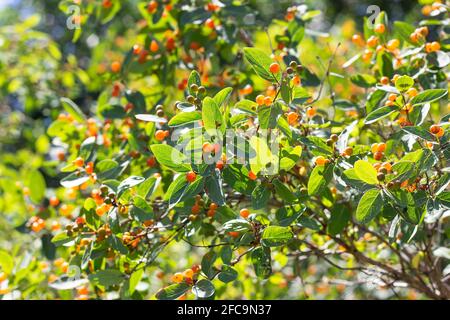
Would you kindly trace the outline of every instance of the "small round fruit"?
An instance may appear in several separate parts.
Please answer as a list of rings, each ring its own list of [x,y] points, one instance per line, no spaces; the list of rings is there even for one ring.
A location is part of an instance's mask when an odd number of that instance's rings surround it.
[[[196,179],[196,173],[192,171],[189,171],[186,175],[186,180],[191,183],[195,181]]]
[[[280,70],[280,65],[277,63],[272,63],[269,67],[270,72],[274,74],[278,73]]]
[[[113,73],[117,73],[120,72],[121,68],[121,66],[120,62],[116,61],[114,61],[111,65],[111,70]]]
[[[318,156],[315,160],[315,164],[319,166],[324,166],[326,163],[327,158],[326,160],[326,158],[322,156]]]
[[[250,211],[248,209],[244,208],[240,210],[240,216],[245,219],[248,218],[249,214],[250,216]]]
[[[379,34],[383,34],[385,32],[386,28],[384,24],[380,23],[376,25],[375,26],[374,31]]]
[[[388,85],[389,83],[389,78],[385,76],[384,76],[380,79],[380,83],[384,85]]]
[[[379,151],[375,152],[373,156],[375,160],[379,161],[380,160],[383,158],[383,153],[381,152],[377,152]]]
[[[249,170],[248,176],[250,180],[256,180],[257,178],[256,174],[254,172],[250,171]]]
[[[161,141],[163,141],[166,137],[166,135],[164,131],[162,130],[158,130],[155,132],[155,136],[156,140]]]

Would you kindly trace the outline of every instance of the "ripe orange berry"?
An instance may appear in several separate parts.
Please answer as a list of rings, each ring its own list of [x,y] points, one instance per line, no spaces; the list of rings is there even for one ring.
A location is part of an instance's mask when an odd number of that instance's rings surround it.
[[[381,168],[385,168],[389,173],[392,169],[392,166],[389,162],[385,162],[381,164]]]
[[[277,63],[272,63],[269,67],[269,71],[274,74],[278,73],[280,70],[280,65]]]
[[[244,219],[248,218],[249,214],[250,216],[250,211],[248,209],[244,208],[240,210],[240,216],[244,218]]]
[[[7,279],[7,277],[6,273],[2,272],[0,274],[0,283]]]
[[[102,3],[102,7],[106,9],[110,8],[112,5],[113,4],[111,0],[103,0]]]
[[[52,196],[51,198],[50,196],[49,203],[50,205],[54,207],[58,206],[60,202],[58,198],[56,196]]]
[[[307,108],[306,115],[309,117],[313,117],[316,113],[315,109],[313,108],[309,108],[308,110]]]
[[[184,278],[191,279],[193,278],[194,273],[192,269],[186,269],[183,273]]]
[[[287,118],[289,125],[293,125],[297,122],[299,115],[295,112],[290,112],[289,114],[288,112]]]
[[[193,204],[195,205],[191,208],[191,212],[192,214],[196,214],[200,213],[201,208],[200,207],[198,204]]]
[[[166,135],[164,131],[162,130],[158,130],[155,132],[155,136],[156,140],[161,141],[163,141],[166,137]]]
[[[266,98],[262,95],[258,95],[256,98],[256,100],[255,100],[258,105],[260,106],[264,104],[264,98]]]
[[[272,97],[268,96],[267,95],[264,99],[264,103],[267,107],[268,106],[272,104]]]
[[[216,203],[212,202],[209,207],[211,210],[215,210],[219,207],[218,206]]]
[[[367,41],[367,46],[371,48],[373,48],[377,46],[378,42],[378,37],[374,36],[370,36]]]
[[[120,72],[121,68],[121,63],[117,61],[114,61],[111,65],[111,69],[113,73],[116,73]]]
[[[152,40],[150,46],[150,51],[154,53],[158,51],[159,49],[159,44],[155,41],[157,40]]]
[[[380,83],[384,85],[388,85],[390,80],[389,79],[388,77],[385,76],[381,77],[380,82]]]
[[[396,94],[391,94],[388,96],[388,100],[394,102],[396,100],[397,96]]]
[[[429,16],[430,14],[433,10],[431,6],[432,5],[426,5],[424,6],[423,6],[421,11],[424,16]]]
[[[92,162],[88,162],[85,168],[86,173],[88,174],[92,174],[94,171],[94,163]]]
[[[377,33],[382,34],[384,33],[386,29],[385,25],[380,23],[380,24],[375,25],[374,31]]]
[[[431,126],[429,130],[432,134],[436,134],[440,131],[441,127],[435,124]]]
[[[153,156],[152,156],[148,158],[146,162],[147,166],[150,167],[154,167],[156,164],[156,158]]]
[[[214,217],[215,213],[215,210],[209,209],[207,212],[207,216],[211,218]]]
[[[257,178],[256,174],[251,171],[249,171],[248,176],[250,180],[256,180]]]
[[[239,236],[239,232],[235,231],[231,231],[227,233],[229,234],[227,235],[229,235],[234,238],[240,237]]]
[[[436,51],[440,50],[441,47],[439,43],[435,41],[431,43],[431,47],[432,51]]]
[[[344,150],[344,154],[347,156],[351,156],[353,153],[353,149],[352,147],[348,147]]]
[[[297,86],[300,85],[301,81],[300,77],[299,75],[295,75],[292,80],[293,84]]]
[[[321,166],[325,165],[327,159],[326,158],[322,156],[318,156],[315,160],[315,164],[319,166]]]
[[[205,153],[212,153],[214,150],[214,146],[208,142],[205,142],[202,146],[202,151]]]
[[[222,170],[224,166],[224,164],[223,160],[218,160],[216,164],[216,168],[220,170]]]
[[[171,278],[171,281],[175,283],[181,283],[184,279],[184,278],[183,274],[179,273],[175,273]]]
[[[72,162],[73,164],[74,165],[78,167],[82,167],[84,165],[84,161],[83,158],[79,157],[77,158]]]
[[[436,136],[440,138],[441,137],[445,134],[443,133],[445,133],[443,128],[440,128],[440,129],[436,135]]]
[[[417,95],[418,93],[417,89],[416,89],[412,87],[413,88],[408,89],[406,93],[408,94],[408,96],[412,98],[413,97]]]
[[[393,51],[399,47],[400,43],[401,42],[397,39],[393,39],[389,41],[386,46],[389,51]]]
[[[208,18],[205,22],[205,26],[211,29],[214,29],[215,27],[215,25],[214,20],[213,20],[210,18]]]
[[[193,265],[191,268],[191,269],[194,273],[198,273],[200,270],[200,266],[198,265]]]
[[[152,2],[151,0],[147,6],[147,11],[152,14],[155,13],[158,7],[158,2],[154,0],[152,0]]]
[[[196,173],[192,171],[189,171],[186,175],[186,180],[191,183],[195,181],[196,179]]]
[[[392,101],[389,100],[385,102],[385,105],[388,106],[393,106],[396,104]]]
[[[383,158],[383,153],[381,152],[375,152],[373,156],[375,160],[379,161],[380,160]]]
[[[363,46],[364,45],[364,41],[362,37],[358,34],[354,34],[352,37],[352,42],[357,45],[359,46]]]
[[[386,149],[386,144],[384,143],[379,143],[377,149],[378,152],[384,152]]]

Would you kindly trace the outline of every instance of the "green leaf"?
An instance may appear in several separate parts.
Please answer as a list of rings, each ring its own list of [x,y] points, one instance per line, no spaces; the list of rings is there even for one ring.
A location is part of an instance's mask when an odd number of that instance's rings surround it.
[[[269,226],[264,229],[264,230],[262,234],[261,241],[261,243],[265,246],[271,247],[276,246],[280,246],[285,244],[294,237],[289,227],[275,226]]]
[[[191,170],[190,165],[186,164],[187,160],[186,156],[176,149],[168,145],[164,144],[156,144],[149,147],[159,163],[177,172],[185,172]]]
[[[130,296],[134,292],[137,285],[140,281],[144,273],[144,269],[142,268],[143,269],[139,269],[132,273],[130,277],[129,290],[129,292]]]
[[[409,89],[414,85],[414,79],[406,75],[405,75],[397,78],[397,79],[395,82],[395,86],[399,91],[400,93],[405,92]]]
[[[351,82],[352,82],[358,86],[360,87],[367,88],[368,88],[377,83],[376,78],[371,75],[367,74],[358,74],[350,77]]]
[[[120,183],[117,189],[117,197],[119,197],[127,190],[141,183],[145,180],[145,178],[138,176],[131,176],[127,178]]]
[[[55,246],[59,246],[70,242],[74,240],[74,237],[72,236],[68,236],[66,232],[62,232],[54,236],[51,241]]]
[[[189,78],[188,79],[188,89],[190,94],[193,95],[197,93],[195,92],[193,92],[190,88],[190,87],[192,84],[196,84],[197,86],[201,86],[201,79],[199,73],[195,70],[193,70],[190,74]]]
[[[294,167],[297,162],[300,158],[302,153],[302,148],[301,146],[297,146],[293,148],[291,148],[291,147],[283,149],[282,148],[281,154],[280,165],[280,169],[288,171]]]
[[[297,199],[294,195],[293,193],[284,183],[277,179],[274,179],[272,182],[275,188],[275,190],[277,194],[280,198],[288,203],[293,203]]]
[[[235,269],[228,265],[223,265],[221,271],[218,276],[218,279],[223,282],[226,283],[234,281],[237,277],[238,276],[238,272]]]
[[[356,174],[360,180],[361,180],[369,184],[374,184],[372,185],[378,184],[377,174],[377,170],[367,161],[363,160],[359,160],[355,162],[354,166]]]
[[[256,276],[263,279],[267,279],[271,274],[272,273],[271,260],[271,252],[269,247],[259,247],[255,249],[254,249],[251,254],[251,259],[255,272]]]
[[[14,266],[13,258],[5,251],[1,250],[3,251],[0,251],[0,264],[2,271],[8,275],[11,274],[12,270],[13,270]]]
[[[394,32],[398,34],[400,39],[414,45],[417,45],[410,39],[410,35],[415,31],[415,27],[412,25],[408,23],[401,21],[394,21],[393,24],[393,28]]]
[[[393,66],[392,59],[389,54],[385,53],[386,52],[382,52],[377,54],[377,63],[379,67],[380,73],[381,71],[381,76],[385,76],[389,78],[391,78],[393,75],[394,70]]]
[[[155,297],[159,300],[174,300],[178,298],[188,291],[190,288],[189,284],[184,283],[180,283],[178,284],[174,284],[160,290],[156,293]]]
[[[387,106],[385,107],[383,107],[376,109],[368,114],[365,120],[364,121],[365,124],[370,124],[375,122],[379,120],[388,116],[395,111],[397,111],[397,109],[393,107]]]
[[[415,126],[416,127],[410,126],[408,126],[401,129],[406,132],[422,139],[430,141],[434,141],[435,139],[435,137],[429,132],[425,129],[421,127]]]
[[[252,226],[251,225],[247,220],[241,219],[234,219],[228,221],[223,225],[223,229],[228,232],[232,231],[241,232],[251,230]]]
[[[208,251],[203,257],[201,263],[201,269],[204,274],[209,278],[211,278],[215,276],[215,269],[213,266],[217,258],[217,254],[213,251]]]
[[[310,177],[309,177],[307,189],[308,189],[308,195],[313,196],[311,195],[316,195],[322,192],[323,188],[331,181],[333,174],[333,165],[328,165],[324,166],[316,166],[311,173]]]
[[[67,176],[60,181],[60,183],[63,187],[67,188],[71,188],[76,187],[84,183],[90,179],[88,175],[84,173],[80,173],[76,172]]]
[[[81,123],[83,123],[86,119],[85,115],[84,115],[80,109],[73,101],[68,98],[64,97],[63,96],[60,100],[64,109],[77,121]]]
[[[266,53],[259,49],[247,47],[243,49],[245,58],[250,63],[257,74],[264,79],[273,82],[275,79],[279,81],[281,77],[281,72],[276,73],[278,74],[273,74],[268,70],[273,61]]]
[[[345,206],[340,204],[336,205],[332,208],[332,209],[330,218],[327,225],[327,231],[330,235],[334,235],[333,236],[338,234],[344,229],[351,217],[351,213],[349,209]]]
[[[202,116],[203,123],[206,130],[215,133],[216,130],[220,130],[225,133],[226,124],[223,118],[222,113],[214,100],[210,97],[206,97],[203,101]]]
[[[278,123],[278,119],[281,115],[282,113],[282,109],[279,103],[280,102],[276,102],[272,105],[268,106],[263,106],[258,109],[258,118],[261,130],[262,129],[272,129],[276,127]]]
[[[359,202],[356,212],[356,220],[362,223],[367,223],[374,219],[381,211],[384,203],[382,197],[381,190],[377,189],[371,189],[364,193]]]
[[[411,99],[411,103],[415,106],[417,105],[421,105],[426,103],[430,103],[438,100],[446,96],[448,92],[447,90],[443,89],[430,89],[422,92],[417,95]]]
[[[37,170],[33,170],[29,175],[27,180],[27,185],[30,191],[30,199],[35,203],[39,203],[43,200],[45,193],[46,187],[46,183],[44,178],[42,174]]]
[[[272,153],[265,139],[254,135],[250,139],[250,145],[255,156],[249,158],[250,166],[251,170],[256,174],[260,172],[267,173],[273,173],[270,169],[275,170],[275,167],[267,167],[268,165],[272,166],[276,164],[277,165],[279,160],[277,156]]]
[[[202,113],[198,111],[195,111],[191,112],[181,112],[177,114],[172,118],[170,120],[168,123],[169,126],[174,127],[180,126],[183,125],[197,121],[202,119]]]
[[[256,210],[259,209],[265,208],[269,199],[271,195],[269,189],[265,186],[261,184],[257,186],[256,186],[252,193],[252,208]]]
[[[215,291],[214,285],[209,280],[205,279],[200,279],[192,288],[192,292],[199,298],[203,299],[208,298],[214,295]]]
[[[124,276],[119,270],[113,269],[107,269],[105,270],[101,270],[93,274],[90,274],[88,277],[91,282],[98,284],[102,286],[107,287],[119,284],[124,280]]]
[[[219,108],[219,110],[222,106],[227,104],[233,90],[233,88],[229,87],[228,87],[221,90],[215,95],[213,99],[216,104]]]

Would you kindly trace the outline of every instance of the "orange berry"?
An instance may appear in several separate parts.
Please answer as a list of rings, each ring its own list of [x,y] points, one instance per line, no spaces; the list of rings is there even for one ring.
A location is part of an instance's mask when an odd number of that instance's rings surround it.
[[[7,279],[7,277],[6,273],[2,272],[0,274],[0,283]]]
[[[256,100],[255,100],[258,105],[260,106],[264,104],[264,98],[266,98],[262,95],[258,95],[256,98]]]
[[[205,142],[202,146],[202,151],[205,153],[212,153],[214,150],[214,146],[209,143],[210,142]]]
[[[385,162],[381,164],[381,168],[385,168],[389,173],[392,169],[392,166],[389,162]]]
[[[278,73],[280,70],[280,65],[277,63],[272,63],[269,67],[269,71],[274,74]]]
[[[384,152],[386,149],[386,144],[384,143],[379,143],[377,149],[378,152]]]
[[[113,4],[111,0],[103,0],[102,3],[102,7],[106,9],[110,8],[112,5]]]
[[[208,18],[205,22],[205,26],[211,29],[214,29],[215,27],[215,25],[214,20],[213,20],[210,18]]]
[[[200,207],[198,204],[193,204],[195,205],[191,208],[191,212],[192,214],[196,214],[200,213],[201,208]]]
[[[150,13],[155,13],[158,7],[158,2],[153,0],[154,1],[150,1],[147,6],[147,11]]]
[[[354,34],[352,37],[352,42],[357,45],[359,46],[363,46],[364,45],[364,41],[362,37],[358,34]]]
[[[416,89],[412,87],[413,88],[408,89],[406,93],[408,94],[408,96],[412,98],[413,97],[417,95],[418,93],[417,89]]]
[[[224,162],[222,160],[218,160],[216,164],[216,168],[220,170],[222,170],[224,166]]]
[[[248,176],[250,180],[256,180],[257,178],[256,174],[251,171],[249,171]]]
[[[416,28],[416,32],[417,32],[424,36],[425,37],[429,34],[429,30],[428,27],[424,26],[425,27],[421,27],[417,29]]]
[[[396,94],[391,94],[388,96],[388,100],[394,102],[396,100],[397,96]]]
[[[152,40],[150,46],[150,51],[154,53],[158,51],[159,49],[159,44],[155,41],[157,40]]]
[[[380,83],[384,85],[388,85],[390,81],[388,77],[384,76],[382,78],[381,76]]]
[[[397,39],[393,39],[389,41],[386,46],[389,51],[393,51],[399,47],[400,45],[400,41]]]
[[[325,162],[326,158],[322,156],[318,156],[315,160],[315,164],[319,166],[321,166],[325,165]]]
[[[198,265],[193,265],[191,268],[191,269],[194,273],[198,273],[200,270],[200,266]]]
[[[196,173],[192,171],[189,171],[186,175],[186,180],[191,183],[195,181],[196,179]]]
[[[301,84],[301,81],[300,76],[296,75],[295,75],[292,80],[293,84],[297,86]]]
[[[431,6],[432,5],[425,5],[424,8],[423,6],[421,11],[424,16],[429,16],[430,14],[433,10]]]
[[[306,115],[309,117],[313,117],[316,113],[315,109],[313,108],[309,108],[308,110],[307,108]]]
[[[383,158],[383,153],[381,152],[375,152],[373,156],[375,160],[379,161],[380,160]]]
[[[244,219],[248,218],[249,214],[250,216],[250,211],[248,209],[244,208],[240,210],[240,216],[244,218]]]
[[[264,103],[267,107],[268,106],[272,104],[272,97],[268,96],[267,95],[264,99]]]
[[[380,23],[380,24],[375,25],[374,31],[377,33],[382,34],[384,33],[386,29],[385,25]]]
[[[353,149],[352,147],[348,147],[344,150],[344,154],[347,156],[351,156],[353,153]]]
[[[299,115],[295,112],[290,112],[289,114],[288,112],[287,118],[289,125],[293,125],[297,122]]]
[[[441,137],[445,134],[443,133],[445,133],[443,128],[439,128],[441,129],[437,132],[436,136],[440,138]]]
[[[116,73],[120,72],[121,68],[121,63],[117,61],[114,61],[111,65],[111,69],[113,73]]]
[[[153,156],[152,156],[148,158],[146,162],[147,166],[150,167],[154,167],[156,164],[156,158]]]
[[[49,203],[50,205],[54,207],[58,206],[60,202],[60,201],[56,196],[52,196],[51,198],[50,196]]]
[[[381,167],[381,163],[378,162],[373,164],[374,169],[376,169],[378,171]]]
[[[181,283],[184,279],[184,278],[183,274],[179,273],[175,273],[171,278],[171,281],[175,283]]]
[[[231,231],[227,233],[229,234],[227,235],[229,235],[234,238],[240,237],[239,236],[239,232],[235,231]]]
[[[162,130],[158,130],[155,132],[155,136],[156,140],[161,141],[163,141],[166,137],[166,135],[164,131]]]
[[[207,212],[207,216],[212,218],[212,216],[213,218],[215,214],[215,210],[209,209]]]
[[[432,134],[436,134],[440,131],[441,127],[435,124],[431,126],[429,130]]]
[[[212,202],[209,207],[211,210],[215,210],[219,207],[218,206],[216,203]]]
[[[77,158],[72,162],[73,164],[74,165],[78,167],[82,167],[84,165],[84,161],[83,158],[79,157]]]
[[[431,43],[431,47],[432,51],[436,51],[440,50],[441,47],[439,43],[435,41]]]
[[[392,101],[389,100],[385,102],[385,105],[388,106],[393,106],[396,104]]]
[[[85,170],[87,174],[92,174],[94,171],[94,163],[92,162],[88,162],[86,166]]]
[[[367,42],[367,46],[371,48],[377,47],[376,46],[378,43],[378,37],[374,36],[372,36],[368,38]]]
[[[191,279],[193,278],[194,273],[192,269],[186,269],[183,273],[184,278]]]

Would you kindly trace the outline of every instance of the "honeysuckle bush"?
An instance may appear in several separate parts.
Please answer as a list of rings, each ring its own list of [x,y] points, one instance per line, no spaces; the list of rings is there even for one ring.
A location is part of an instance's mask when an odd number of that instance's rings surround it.
[[[449,214],[448,69],[448,4],[423,2],[417,9],[420,22],[388,21],[388,14],[382,11],[373,22],[366,18],[359,34],[352,21],[345,23],[337,37],[313,29],[321,13],[313,7],[285,2],[268,18],[259,2],[136,1],[138,15],[126,39],[105,35],[110,41],[92,49],[91,65],[85,73],[72,57],[63,77],[64,96],[56,88],[61,83],[50,78],[51,99],[58,99],[61,112],[57,114],[36,147],[37,155],[27,153],[2,159],[1,170],[2,210],[6,212],[5,222],[17,226],[29,251],[22,257],[19,247],[8,244],[0,254],[1,276],[0,293],[7,298],[127,299],[300,298],[409,298],[448,299],[450,295],[448,258]],[[82,27],[72,32],[75,46],[94,22],[109,25],[121,11],[121,1],[60,1],[62,11],[75,4],[82,15],[67,17]],[[53,59],[60,58],[52,42],[49,48]],[[87,87],[86,97],[70,86]]]

